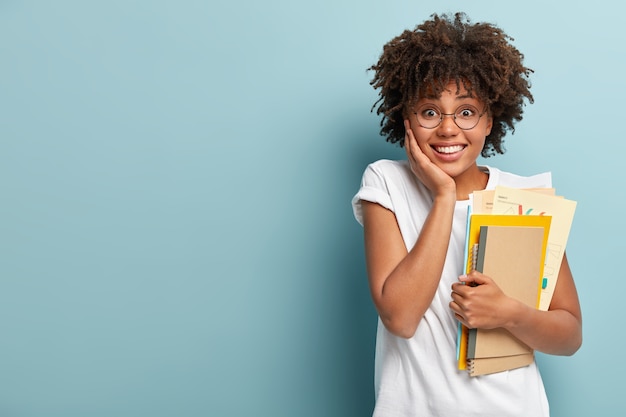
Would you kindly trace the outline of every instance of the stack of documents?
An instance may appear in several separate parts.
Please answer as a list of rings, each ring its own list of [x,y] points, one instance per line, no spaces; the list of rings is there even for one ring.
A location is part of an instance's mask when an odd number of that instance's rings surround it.
[[[472,193],[468,219],[464,268],[467,273],[476,270],[492,278],[505,294],[521,301],[529,306],[543,310],[548,310],[557,279],[577,203],[554,195],[554,189],[541,189],[525,190],[502,187],[494,189]],[[528,365],[534,361],[533,350],[517,339],[505,329],[469,329],[460,324],[458,346],[458,368],[469,372],[471,377],[513,369]]]

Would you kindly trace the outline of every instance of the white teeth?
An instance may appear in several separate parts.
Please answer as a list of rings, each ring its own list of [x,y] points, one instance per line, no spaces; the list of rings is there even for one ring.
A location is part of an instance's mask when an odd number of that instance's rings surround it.
[[[448,146],[444,147],[440,146],[441,147],[435,147],[435,150],[440,153],[450,154],[453,153],[458,152],[464,149],[464,147],[460,145],[455,145],[457,146]]]

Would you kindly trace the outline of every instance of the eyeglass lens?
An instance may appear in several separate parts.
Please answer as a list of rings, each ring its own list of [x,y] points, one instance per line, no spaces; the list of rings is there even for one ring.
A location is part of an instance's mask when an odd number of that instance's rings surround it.
[[[430,104],[422,106],[415,111],[419,123],[422,127],[430,129],[439,126],[445,116],[451,116],[456,124],[460,129],[467,130],[471,129],[477,125],[479,120],[482,115],[477,108],[471,105],[464,105],[457,108],[454,113],[450,114],[442,113],[440,109]]]

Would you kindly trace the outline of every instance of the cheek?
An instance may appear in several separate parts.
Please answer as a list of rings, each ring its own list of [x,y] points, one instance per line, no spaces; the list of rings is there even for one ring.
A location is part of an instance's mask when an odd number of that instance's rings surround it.
[[[482,138],[477,140],[473,142],[474,146],[474,151],[475,149],[476,156],[479,156],[481,153],[485,145],[485,139],[484,137]]]
[[[482,135],[478,135],[471,140],[472,144],[476,147],[480,147],[480,148],[484,147],[484,145],[486,141],[486,136]]]

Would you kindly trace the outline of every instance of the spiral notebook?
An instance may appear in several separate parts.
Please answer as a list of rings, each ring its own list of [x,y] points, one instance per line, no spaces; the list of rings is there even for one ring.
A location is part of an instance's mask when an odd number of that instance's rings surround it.
[[[545,258],[544,244],[546,232],[545,227],[521,226],[480,226],[479,244],[473,249],[476,253],[474,269],[492,278],[506,295],[513,297],[534,308],[538,306],[543,265]],[[468,370],[472,376],[501,371],[527,365],[533,362],[533,350],[503,328],[496,329],[468,329],[467,350],[466,354]]]
[[[474,214],[468,217],[467,254],[466,264],[467,272],[476,269],[491,277],[507,295],[517,298],[536,308],[539,303],[542,276],[551,216]],[[458,369],[468,370],[473,376],[516,368],[533,362],[533,351],[504,329],[488,330],[474,330],[461,326],[459,336]]]

